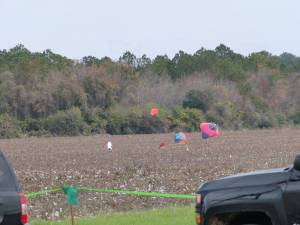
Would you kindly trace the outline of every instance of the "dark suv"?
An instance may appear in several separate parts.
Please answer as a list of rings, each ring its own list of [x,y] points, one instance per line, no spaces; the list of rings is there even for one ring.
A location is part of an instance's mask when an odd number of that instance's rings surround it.
[[[247,225],[251,224],[264,225],[300,225],[300,154],[295,159],[293,167],[260,171],[231,176],[201,184],[196,192],[196,223],[203,225],[217,224],[234,225]]]
[[[14,171],[11,167],[4,155],[0,150],[0,225],[23,225],[27,224],[27,208],[26,199],[20,190]]]

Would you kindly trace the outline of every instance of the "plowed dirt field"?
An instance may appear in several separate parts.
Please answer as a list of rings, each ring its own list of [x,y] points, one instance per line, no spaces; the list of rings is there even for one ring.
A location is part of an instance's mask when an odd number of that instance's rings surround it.
[[[202,141],[198,133],[188,134],[189,142],[189,151],[186,151],[186,146],[173,144],[174,134],[136,135],[112,136],[113,152],[107,152],[106,146],[109,136],[105,135],[70,137],[31,138],[0,140],[0,148],[4,151],[16,170],[17,176],[23,188],[26,193],[64,185],[75,185],[81,187],[104,188],[116,188],[129,190],[152,191],[167,193],[193,193],[200,182],[232,174],[254,170],[277,167],[285,167],[291,165],[295,155],[300,152],[300,130],[294,129],[283,129],[279,130],[227,131],[223,131],[220,137]],[[103,212],[131,210],[159,207],[181,204],[191,204],[190,200],[181,200],[139,197],[103,193],[87,192],[79,192],[79,204],[76,208],[76,216],[87,216]],[[65,204],[64,194],[58,193],[29,199],[29,211],[32,218],[58,219],[68,214],[68,209]],[[158,148],[161,143],[167,144],[165,149]]]

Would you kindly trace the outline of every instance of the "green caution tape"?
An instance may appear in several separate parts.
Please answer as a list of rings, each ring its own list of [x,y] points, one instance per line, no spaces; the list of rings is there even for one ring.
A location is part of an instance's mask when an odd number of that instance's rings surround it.
[[[134,191],[130,191],[118,189],[105,189],[87,188],[78,188],[78,190],[91,191],[93,191],[103,193],[112,193],[123,194],[140,196],[153,197],[169,198],[186,199],[194,199],[194,195],[182,194],[172,194],[168,193],[152,192],[146,192]]]
[[[53,193],[62,191],[62,189],[60,188],[54,188],[52,189],[46,189],[42,191],[36,192],[26,193],[25,196],[29,199],[31,198],[40,196],[45,195],[49,193]]]
[[[78,187],[77,191],[91,191],[103,193],[111,193],[122,194],[139,196],[150,197],[170,198],[181,199],[194,199],[194,195],[184,194],[161,193],[159,192],[147,192],[135,191],[131,191],[119,189],[104,189],[92,188]],[[50,189],[38,192],[34,192],[28,193],[25,194],[28,199],[35,197],[46,195],[46,194],[50,193],[63,192],[62,188],[53,188],[55,189]]]

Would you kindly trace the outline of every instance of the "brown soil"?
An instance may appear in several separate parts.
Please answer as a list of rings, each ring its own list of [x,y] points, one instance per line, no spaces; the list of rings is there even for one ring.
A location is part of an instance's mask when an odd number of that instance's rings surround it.
[[[224,131],[219,138],[202,140],[198,133],[189,134],[189,151],[186,151],[186,146],[173,144],[174,134],[140,135],[112,136],[113,152],[105,150],[109,135],[100,135],[85,137],[26,138],[20,139],[0,140],[0,148],[4,151],[16,170],[17,176],[23,188],[26,193],[64,185],[74,185],[82,187],[105,188],[117,188],[129,190],[154,191],[169,193],[193,193],[200,182],[237,173],[260,169],[279,167],[286,167],[292,163],[296,153],[300,151],[300,130],[292,129],[284,129],[280,130],[240,131]],[[76,216],[86,216],[102,212],[119,211],[167,206],[178,204],[190,204],[192,201],[128,196],[113,194],[106,194],[91,192],[79,192],[79,204],[76,208]],[[28,204],[31,217],[53,219],[66,216],[68,210],[62,193],[57,193],[31,199]],[[158,149],[161,142],[166,144],[166,149]]]

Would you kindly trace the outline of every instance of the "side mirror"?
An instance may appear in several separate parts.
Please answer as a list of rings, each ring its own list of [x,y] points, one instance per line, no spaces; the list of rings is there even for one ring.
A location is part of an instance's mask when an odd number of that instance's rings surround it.
[[[296,155],[293,166],[294,169],[300,171],[300,154]]]

